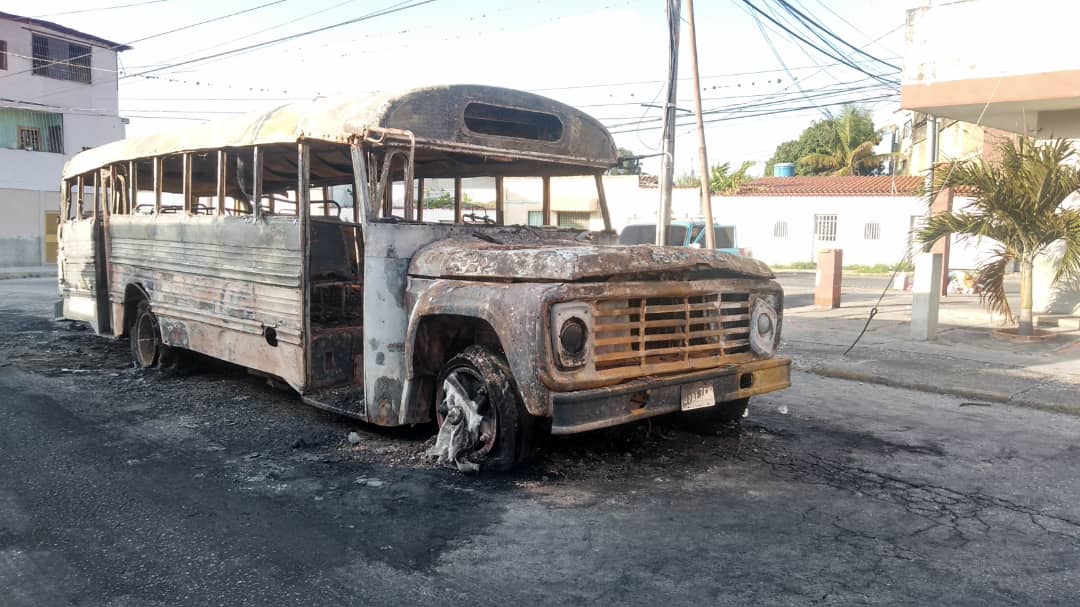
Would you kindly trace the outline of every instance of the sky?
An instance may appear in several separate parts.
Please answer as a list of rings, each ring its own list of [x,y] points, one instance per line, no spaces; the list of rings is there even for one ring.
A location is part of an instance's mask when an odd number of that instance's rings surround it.
[[[7,0],[3,11],[42,18],[117,42],[130,43],[134,49],[121,53],[119,75],[95,70],[94,78],[118,78],[121,114],[129,119],[128,136],[144,135],[323,95],[357,95],[432,84],[478,83],[530,90],[581,108],[608,126],[619,145],[643,156],[660,152],[660,104],[664,102],[668,52],[665,0],[437,0],[408,8],[421,0],[218,0]],[[745,0],[698,0],[695,7],[703,107],[707,113],[706,133],[709,163],[755,161],[758,174],[778,143],[795,137],[813,121],[839,110],[839,101],[864,100],[879,127],[897,121],[898,87],[887,85],[808,46],[780,28],[770,17],[818,46],[823,44],[780,7],[780,0],[748,0],[763,12],[755,13]],[[875,74],[888,74],[891,69],[851,48],[900,67],[903,50],[905,12],[919,0],[787,0],[790,5],[849,44],[830,39],[844,54],[841,58]],[[691,113],[681,110],[674,159],[676,176],[697,170],[697,137]],[[693,110],[688,28],[683,14],[677,94],[680,109]],[[202,58],[380,12],[388,7],[402,10],[252,50],[206,59]],[[658,173],[658,158],[646,159],[645,170]],[[204,20],[210,23],[166,33]]]

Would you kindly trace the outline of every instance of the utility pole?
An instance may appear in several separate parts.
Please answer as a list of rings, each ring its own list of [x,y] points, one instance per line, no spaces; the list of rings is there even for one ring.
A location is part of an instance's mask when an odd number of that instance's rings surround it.
[[[676,90],[678,75],[678,55],[679,33],[681,27],[680,0],[666,0],[669,38],[669,56],[667,98],[664,108],[664,113],[660,184],[661,196],[657,222],[656,245],[666,245],[666,236],[671,219],[671,202],[674,176],[673,155],[675,144],[675,124]]]
[[[710,189],[710,177],[706,151],[706,144],[701,101],[701,90],[697,57],[696,33],[693,0],[686,0],[686,4],[690,49],[691,70],[693,75],[695,111],[698,135],[698,153],[701,172],[700,182],[701,196],[701,210],[705,218],[705,234],[706,248],[711,250],[716,248]]]

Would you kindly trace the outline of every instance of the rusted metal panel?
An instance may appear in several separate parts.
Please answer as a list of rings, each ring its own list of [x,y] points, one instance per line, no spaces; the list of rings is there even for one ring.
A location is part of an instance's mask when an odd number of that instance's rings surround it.
[[[302,388],[306,380],[303,370],[303,336],[300,228],[295,218],[271,217],[260,218],[169,215],[151,216],[112,216],[110,231],[112,244],[110,298],[114,308],[122,307],[128,284],[140,285],[150,297],[151,307],[162,325],[163,340],[168,344],[197,350],[211,356],[280,377],[296,389]],[[268,341],[265,330],[273,328],[276,338]]]
[[[410,387],[403,419],[424,419],[427,403],[419,402],[419,389],[424,371],[413,365],[419,349],[441,347],[449,344],[420,341],[417,330],[425,318],[449,316],[480,319],[492,327],[502,345],[522,402],[531,415],[549,415],[549,391],[541,382],[537,371],[544,363],[542,358],[547,355],[544,315],[545,303],[557,290],[558,285],[539,283],[486,283],[448,279],[411,279],[408,298],[413,302],[406,341],[405,376]]]
[[[410,272],[417,276],[488,280],[497,279],[520,281],[536,280],[547,281],[575,281],[626,279],[642,276],[665,274],[673,279],[677,274],[710,272],[721,275],[772,278],[773,274],[766,264],[751,258],[731,255],[716,251],[647,245],[629,246],[605,246],[573,241],[502,244],[479,239],[468,241],[449,241],[427,248],[414,258]]]
[[[61,224],[58,251],[58,261],[60,278],[59,286],[63,304],[63,316],[69,319],[89,322],[98,332],[96,295],[97,283],[95,261],[95,253],[94,222],[88,218],[80,220],[66,220]]]

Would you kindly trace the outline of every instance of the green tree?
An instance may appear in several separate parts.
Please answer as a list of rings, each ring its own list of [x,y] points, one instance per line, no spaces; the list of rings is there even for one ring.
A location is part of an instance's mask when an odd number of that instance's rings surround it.
[[[617,151],[618,165],[608,171],[608,175],[641,175],[640,158],[637,158],[634,152],[628,149],[619,147]]]
[[[940,238],[955,234],[968,238],[990,238],[999,243],[992,257],[977,269],[976,284],[988,309],[1014,321],[1004,288],[1004,278],[1008,265],[1019,260],[1021,272],[1019,335],[1033,335],[1032,310],[1032,271],[1035,258],[1057,241],[1063,241],[1063,253],[1053,281],[1080,277],[1080,210],[1061,207],[1062,202],[1080,187],[1080,171],[1071,164],[1077,160],[1077,152],[1068,141],[1060,140],[1038,145],[1026,138],[1003,142],[999,147],[1002,160],[993,164],[981,158],[957,162],[936,168],[931,195],[945,188],[959,188],[974,200],[963,212],[945,213],[933,216],[916,235],[926,251]]]
[[[752,161],[744,161],[737,170],[731,171],[730,163],[724,163],[716,165],[712,168],[710,182],[710,192],[714,194],[719,194],[728,195],[736,193],[742,185],[752,178],[746,173],[755,163]]]
[[[809,153],[798,160],[798,166],[809,174],[823,174],[845,176],[870,174],[880,169],[883,157],[874,153],[874,148],[880,141],[880,135],[872,130],[873,125],[868,113],[853,106],[845,106],[840,116],[828,122],[825,129],[816,133],[825,136],[821,144],[827,151]]]
[[[844,107],[839,116],[815,121],[802,132],[797,140],[786,141],[778,145],[773,155],[765,164],[765,175],[772,175],[775,163],[795,163],[797,175],[814,175],[832,173],[836,170],[799,162],[808,156],[819,155],[833,156],[841,147],[840,142],[844,142],[852,150],[863,143],[873,141],[871,148],[880,141],[880,136],[874,125],[868,110],[849,105]],[[854,174],[869,174],[880,168],[881,158],[877,158],[876,163],[861,165]]]

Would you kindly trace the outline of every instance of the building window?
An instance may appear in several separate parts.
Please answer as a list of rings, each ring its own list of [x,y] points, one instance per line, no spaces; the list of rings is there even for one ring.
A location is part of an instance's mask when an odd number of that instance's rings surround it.
[[[880,222],[867,222],[864,227],[864,240],[876,240],[880,239]]]
[[[56,124],[58,125],[51,125],[47,127],[47,151],[54,153],[63,153],[63,130],[62,125]]]
[[[784,239],[788,237],[788,225],[786,221],[781,220],[775,223],[773,229],[773,238]]]
[[[18,145],[19,149],[35,151],[41,151],[41,130],[36,128],[18,127]]]
[[[7,55],[7,42],[4,40],[0,40],[0,70],[8,70]]]
[[[72,43],[65,40],[34,34],[32,38],[33,58],[32,68],[33,74],[57,79],[74,81],[88,84],[91,83],[91,46]]]
[[[542,211],[528,211],[528,216],[527,221],[529,226],[544,226],[543,215]]]
[[[836,241],[837,229],[837,215],[833,214],[825,214],[821,215],[815,215],[815,239],[818,241],[827,241],[829,242]]]
[[[591,215],[589,212],[569,211],[559,211],[557,214],[557,223],[559,227],[572,228],[582,230],[587,230],[589,226]]]

